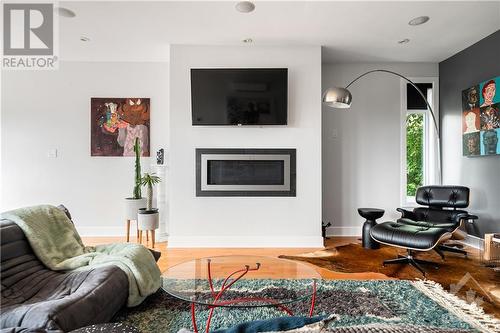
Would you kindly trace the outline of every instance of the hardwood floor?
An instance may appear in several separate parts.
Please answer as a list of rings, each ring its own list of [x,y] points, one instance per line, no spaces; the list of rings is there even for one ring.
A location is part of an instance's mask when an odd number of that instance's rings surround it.
[[[163,253],[158,263],[162,273],[169,267],[193,259],[213,256],[234,255],[249,255],[277,257],[281,255],[296,255],[319,250],[319,248],[178,248],[174,249],[168,248],[166,242],[155,243],[154,249]],[[325,279],[358,279],[362,280],[373,279],[388,279],[385,275],[377,273],[368,272],[364,273],[348,273],[334,272],[306,263],[304,263],[314,269]],[[82,239],[86,245],[93,245],[109,243],[124,242],[126,241],[125,237],[88,237]],[[326,247],[334,247],[350,243],[357,240],[352,237],[336,237],[326,240]],[[281,273],[273,274],[273,271],[263,271],[252,275],[257,278],[284,278],[282,270],[274,270]],[[152,241],[146,242],[143,238],[143,245],[150,247]]]

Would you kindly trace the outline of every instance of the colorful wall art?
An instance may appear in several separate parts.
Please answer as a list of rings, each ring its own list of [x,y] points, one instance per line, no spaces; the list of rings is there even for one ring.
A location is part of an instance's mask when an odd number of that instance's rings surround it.
[[[91,98],[91,156],[134,156],[133,146],[136,137],[140,139],[142,155],[146,157],[150,156],[149,134],[150,124],[150,98]]]
[[[462,120],[463,134],[463,156],[470,156],[500,155],[500,91],[497,92],[497,86],[500,90],[500,76],[486,81],[462,91],[462,105],[463,115]]]

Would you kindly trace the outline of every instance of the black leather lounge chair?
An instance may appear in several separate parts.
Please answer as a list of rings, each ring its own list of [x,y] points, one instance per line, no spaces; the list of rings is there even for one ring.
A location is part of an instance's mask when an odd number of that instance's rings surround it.
[[[402,213],[402,217],[395,222],[384,222],[373,227],[370,232],[370,236],[379,243],[406,249],[408,255],[384,261],[383,265],[404,263],[409,264],[418,269],[425,277],[425,272],[421,265],[429,264],[437,268],[439,267],[435,263],[415,258],[414,251],[427,251],[434,250],[444,259],[443,251],[449,251],[466,254],[463,250],[442,244],[452,238],[464,221],[475,221],[478,217],[460,209],[468,207],[469,203],[469,188],[462,186],[423,186],[418,189],[416,195],[416,203],[428,207],[419,207],[411,211],[400,208],[397,210]]]

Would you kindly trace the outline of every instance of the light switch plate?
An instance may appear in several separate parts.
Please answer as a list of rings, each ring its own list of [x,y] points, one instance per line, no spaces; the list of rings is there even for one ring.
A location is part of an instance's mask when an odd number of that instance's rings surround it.
[[[50,158],[57,158],[58,156],[58,152],[56,148],[51,148],[53,149],[49,149],[47,153],[47,157]]]

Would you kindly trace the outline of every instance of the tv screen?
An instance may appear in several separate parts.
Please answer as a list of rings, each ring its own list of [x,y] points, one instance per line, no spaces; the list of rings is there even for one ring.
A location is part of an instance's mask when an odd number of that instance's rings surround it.
[[[287,125],[287,68],[277,68],[275,69],[191,69],[191,85],[192,125]]]

